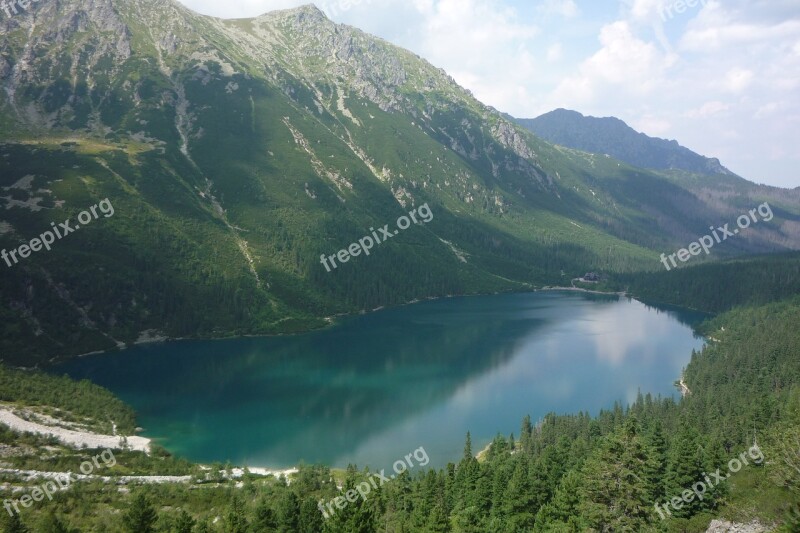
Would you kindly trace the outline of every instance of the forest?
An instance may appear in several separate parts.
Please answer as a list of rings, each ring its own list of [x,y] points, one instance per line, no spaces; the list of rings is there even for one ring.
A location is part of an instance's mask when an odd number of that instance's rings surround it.
[[[113,474],[162,474],[166,470],[194,475],[195,481],[187,485],[173,484],[134,486],[124,491],[100,482],[85,483],[57,496],[58,504],[20,516],[2,516],[4,531],[233,532],[389,532],[704,531],[711,519],[722,517],[745,522],[755,518],[788,531],[800,531],[800,474],[796,467],[800,453],[800,329],[800,296],[796,295],[798,266],[795,256],[738,261],[684,269],[662,284],[647,286],[647,274],[623,280],[663,301],[691,306],[695,293],[675,290],[690,278],[700,287],[741,270],[750,276],[732,291],[702,305],[708,309],[732,308],[697,326],[709,341],[703,350],[693,354],[682,378],[691,390],[679,400],[642,394],[630,405],[618,404],[598,415],[553,413],[540,420],[522,419],[518,434],[500,435],[479,455],[466,434],[463,459],[442,469],[416,469],[356,500],[326,519],[318,504],[343,495],[373,474],[354,465],[341,472],[319,465],[305,465],[289,480],[246,473],[239,483],[224,474],[231,465],[215,465],[222,475],[210,478],[198,468],[161,450],[151,456],[132,451],[120,455]],[[39,401],[100,419],[127,413],[124,406],[95,385],[23,371],[2,369],[4,401]],[[728,472],[730,462],[757,448],[766,460],[749,462],[721,482],[711,483],[701,499],[670,506],[667,514],[664,505],[716,472]],[[10,445],[46,446],[39,438],[2,432],[2,441]],[[787,297],[764,303],[765,285],[781,284]],[[13,459],[18,468],[35,466],[33,457]],[[41,395],[45,390],[62,390],[65,394]],[[62,452],[79,456],[91,451]]]

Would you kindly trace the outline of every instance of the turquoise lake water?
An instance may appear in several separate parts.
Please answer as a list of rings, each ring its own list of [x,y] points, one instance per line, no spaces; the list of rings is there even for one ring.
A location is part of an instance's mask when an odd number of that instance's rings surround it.
[[[138,347],[120,352],[85,357],[56,367],[52,371],[89,379],[110,389],[136,409],[144,434],[174,453],[198,462],[227,461],[241,465],[283,468],[306,462],[342,467],[350,463],[382,469],[422,446],[436,467],[461,458],[466,431],[470,431],[476,453],[499,433],[518,435],[522,418],[529,413],[535,422],[548,413],[596,412],[635,399],[638,392],[677,397],[673,383],[703,342],[688,325],[704,316],[690,311],[656,309],[631,299],[574,292],[540,292],[457,298],[426,302],[350,318],[328,330],[294,336],[213,341],[183,341]]]

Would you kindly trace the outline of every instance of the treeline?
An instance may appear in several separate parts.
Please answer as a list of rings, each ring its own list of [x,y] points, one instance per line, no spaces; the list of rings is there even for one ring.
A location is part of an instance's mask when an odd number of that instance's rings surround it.
[[[537,423],[525,418],[517,436],[498,436],[479,462],[468,436],[462,460],[443,469],[404,474],[372,491],[366,500],[357,499],[326,519],[317,505],[347,493],[371,474],[349,467],[337,489],[336,475],[324,467],[304,467],[291,484],[247,478],[242,488],[225,487],[194,490],[169,485],[136,489],[134,498],[97,488],[82,497],[96,506],[91,514],[66,511],[60,517],[42,516],[26,520],[38,528],[39,521],[53,521],[85,531],[102,524],[104,531],[134,531],[255,533],[260,532],[344,533],[395,532],[453,532],[704,531],[709,521],[736,501],[765,514],[764,520],[786,521],[785,531],[791,531],[792,509],[800,497],[786,488],[799,487],[800,477],[782,461],[798,432],[800,360],[795,356],[800,348],[800,298],[759,307],[741,308],[710,321],[705,327],[715,339],[702,353],[695,353],[684,375],[692,393],[680,401],[641,395],[628,408],[618,405],[593,417],[587,414],[549,415]],[[753,461],[734,477],[708,487],[703,497],[664,512],[664,504],[718,470],[725,476],[728,462],[747,450],[757,442],[767,461]]]
[[[12,409],[14,405],[27,406],[40,406],[44,412],[62,420],[90,425],[95,430],[112,435],[112,423],[116,424],[117,432],[124,435],[133,435],[135,428],[135,411],[105,388],[84,380],[77,382],[66,376],[56,376],[37,371],[32,371],[13,369],[0,364],[0,402],[9,402]]]
[[[599,414],[549,415],[538,422],[525,418],[517,435],[498,436],[479,461],[468,435],[462,460],[443,468],[405,474],[373,490],[363,502],[359,497],[326,519],[318,506],[344,494],[372,476],[352,466],[341,476],[325,467],[304,467],[291,483],[248,476],[240,489],[231,484],[194,490],[185,486],[164,485],[139,488],[128,496],[102,484],[81,489],[80,499],[68,492],[56,515],[43,514],[8,520],[5,531],[68,531],[72,528],[113,532],[252,533],[258,532],[345,533],[396,532],[477,533],[613,531],[704,531],[712,518],[733,513],[743,522],[755,518],[780,525],[785,532],[800,531],[800,413],[800,295],[761,305],[740,306],[701,325],[701,331],[711,339],[702,352],[694,353],[683,377],[691,392],[679,401],[640,394],[630,406],[618,405]],[[740,268],[759,278],[724,285],[731,293],[713,303],[718,306],[737,305],[765,298],[757,292],[784,282],[775,299],[795,293],[796,256],[783,256],[688,269],[714,284],[712,276]],[[757,443],[766,461],[753,461],[728,480],[728,464]],[[665,506],[700,482],[707,483],[703,497]],[[686,305],[694,295],[683,290],[673,303]]]
[[[626,290],[630,295],[644,300],[678,305],[713,313],[724,312],[741,305],[759,305],[800,294],[800,253],[754,257],[704,264],[669,271],[645,272],[614,275],[607,286],[616,291]]]

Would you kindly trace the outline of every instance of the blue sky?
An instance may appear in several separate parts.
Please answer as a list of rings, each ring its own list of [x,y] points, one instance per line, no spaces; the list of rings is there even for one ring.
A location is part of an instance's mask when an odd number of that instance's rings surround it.
[[[727,167],[753,182],[795,188],[800,184],[800,0],[510,0],[319,0],[315,3],[335,21],[350,24],[413,51],[446,71],[484,103],[519,117],[531,118],[561,106],[595,116],[616,116],[649,135],[674,139],[701,154],[720,158]],[[214,0],[179,0],[197,12],[224,18],[256,16],[265,12],[310,3],[303,0],[238,0],[235,5]]]

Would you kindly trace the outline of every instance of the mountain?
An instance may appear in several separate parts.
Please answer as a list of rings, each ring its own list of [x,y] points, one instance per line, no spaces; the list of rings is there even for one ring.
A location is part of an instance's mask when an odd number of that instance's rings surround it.
[[[660,170],[681,170],[704,175],[736,175],[723,166],[718,159],[704,157],[680,145],[677,141],[650,137],[633,129],[620,119],[613,117],[602,118],[585,116],[578,112],[564,109],[558,109],[533,119],[518,119],[519,123],[540,137],[556,144],[596,154],[606,154],[637,167]]]
[[[17,262],[0,263],[0,360],[31,366],[59,357],[126,346],[146,339],[288,333],[325,326],[336,316],[432,297],[513,290],[563,283],[590,270],[613,273],[660,269],[659,254],[674,251],[706,234],[710,223],[722,224],[769,199],[776,216],[714,251],[716,256],[800,249],[800,191],[753,192],[749,187],[714,196],[689,183],[603,157],[550,144],[479,101],[446,74],[410,52],[351,27],[331,22],[314,6],[274,12],[250,19],[225,20],[199,15],[171,0],[65,0],[35,3],[0,22],[0,251],[18,251]],[[24,258],[19,248],[68,220],[81,228]],[[360,257],[342,256],[335,270],[327,266],[337,253],[371,234],[386,241]],[[427,207],[432,218],[392,235],[398,218]]]
[[[541,138],[561,146],[624,162],[635,167],[645,168],[687,191],[702,201],[706,210],[732,203],[732,199],[737,198],[733,203],[741,210],[748,204],[767,201],[774,205],[788,198],[793,203],[800,200],[800,188],[789,190],[777,187],[756,184],[738,176],[722,165],[718,158],[707,158],[682,146],[676,141],[650,137],[633,129],[624,122],[614,117],[602,118],[585,116],[578,112],[564,109],[558,109],[534,119],[512,119]],[[736,217],[740,214],[729,210],[729,216]],[[794,229],[785,227],[784,231],[795,233]],[[687,212],[684,216],[693,216]]]

